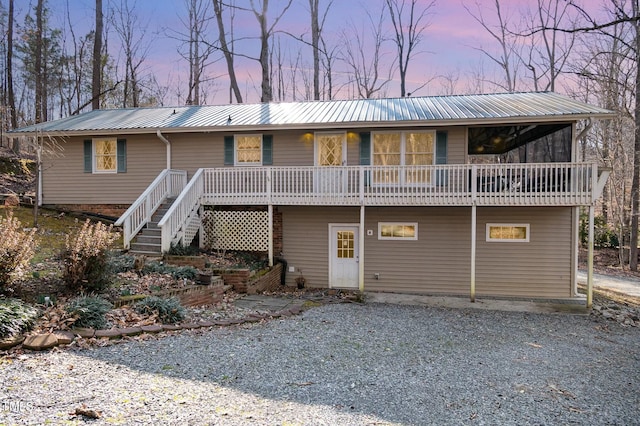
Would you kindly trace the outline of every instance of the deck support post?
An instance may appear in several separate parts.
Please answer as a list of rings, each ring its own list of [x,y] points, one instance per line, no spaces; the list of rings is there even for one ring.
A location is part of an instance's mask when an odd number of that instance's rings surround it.
[[[476,263],[476,249],[477,219],[477,207],[474,201],[472,205],[471,216],[471,251],[470,274],[470,300],[472,303],[475,302],[475,291],[476,293],[475,284],[476,275],[475,277]]]
[[[269,203],[268,208],[268,257],[269,267],[272,267],[274,264],[274,250],[273,237],[274,233],[273,228],[273,205]]]
[[[358,241],[359,247],[358,249],[359,253],[358,265],[359,287],[359,291],[362,292],[364,291],[364,251],[365,243],[364,245],[365,231],[365,206],[361,204],[360,209],[359,239]]]
[[[588,309],[592,308],[593,300],[593,262],[594,240],[594,206],[590,204],[589,209],[588,239],[587,269],[587,299],[586,306]]]

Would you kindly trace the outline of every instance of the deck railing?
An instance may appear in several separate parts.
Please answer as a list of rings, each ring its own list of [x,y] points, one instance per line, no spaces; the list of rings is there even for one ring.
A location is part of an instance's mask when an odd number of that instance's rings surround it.
[[[202,204],[344,205],[368,205],[372,206],[403,205],[495,205],[587,205],[592,203],[598,177],[596,164],[584,163],[534,163],[530,164],[471,164],[424,166],[356,166],[334,167],[244,167],[203,169],[202,182]]]
[[[164,169],[156,178],[129,208],[114,224],[123,227],[123,239],[124,247],[128,249],[131,241],[144,225],[150,221],[153,214],[164,201],[168,198],[178,196],[187,184],[187,172],[180,170]]]
[[[173,239],[180,239],[181,234],[184,234],[185,229],[193,215],[198,213],[198,209],[200,205],[200,200],[203,193],[203,177],[204,169],[199,169],[192,178],[170,208],[165,214],[158,224],[161,229],[161,239],[162,251],[165,252],[169,250]]]

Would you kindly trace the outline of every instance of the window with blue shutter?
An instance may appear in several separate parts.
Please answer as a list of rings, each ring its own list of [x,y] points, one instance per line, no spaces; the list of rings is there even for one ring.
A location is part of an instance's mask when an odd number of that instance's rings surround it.
[[[84,172],[87,173],[92,173],[93,171],[93,161],[92,144],[92,140],[84,140]]]

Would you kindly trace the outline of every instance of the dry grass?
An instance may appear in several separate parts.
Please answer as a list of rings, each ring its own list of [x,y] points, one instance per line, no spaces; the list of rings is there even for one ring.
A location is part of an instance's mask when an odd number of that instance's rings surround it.
[[[632,296],[612,290],[605,289],[599,288],[594,288],[593,291],[594,301],[608,301],[613,302],[624,305],[633,307],[640,308],[640,298]],[[586,284],[578,284],[578,292],[582,294],[586,294]]]

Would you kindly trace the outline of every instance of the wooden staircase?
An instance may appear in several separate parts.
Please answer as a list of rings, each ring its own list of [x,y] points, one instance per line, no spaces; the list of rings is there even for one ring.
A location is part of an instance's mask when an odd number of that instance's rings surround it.
[[[146,225],[137,235],[134,242],[132,242],[129,253],[134,255],[157,256],[162,256],[161,243],[161,230],[158,226],[159,222],[174,202],[176,198],[168,198],[153,214],[150,221]]]

